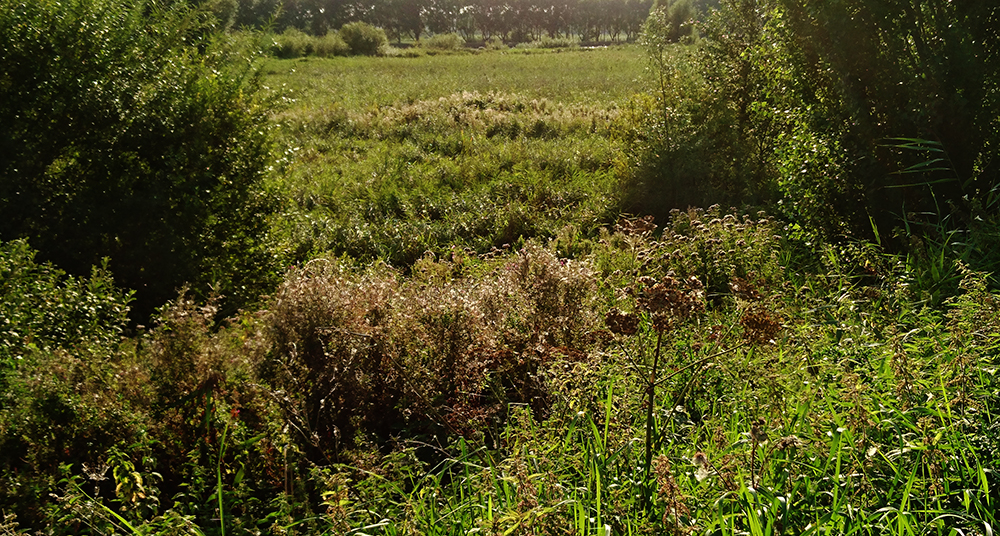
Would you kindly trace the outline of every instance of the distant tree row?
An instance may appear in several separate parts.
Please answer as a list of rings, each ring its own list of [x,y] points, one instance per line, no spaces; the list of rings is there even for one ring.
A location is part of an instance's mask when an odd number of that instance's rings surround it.
[[[418,39],[424,34],[458,33],[467,39],[501,39],[505,41],[530,41],[545,37],[576,37],[586,42],[603,41],[631,41],[638,36],[655,0],[340,0],[209,0],[213,8],[224,22],[235,28],[249,27],[260,28],[270,25],[272,29],[279,32],[291,27],[316,35],[323,35],[349,22],[362,21],[383,28],[393,40],[409,36]],[[679,0],[702,8],[714,1]]]

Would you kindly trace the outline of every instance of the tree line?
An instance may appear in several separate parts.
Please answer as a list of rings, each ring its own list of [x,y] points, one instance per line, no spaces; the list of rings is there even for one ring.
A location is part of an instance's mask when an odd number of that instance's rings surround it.
[[[586,42],[609,41],[632,41],[638,37],[655,0],[369,0],[210,0],[212,7],[222,22],[232,28],[270,28],[279,32],[293,27],[315,35],[323,35],[347,23],[361,21],[383,28],[391,38],[398,40],[408,36],[417,39],[426,34],[458,33],[468,40],[480,38],[520,42],[544,38],[574,37]],[[679,0],[669,4],[682,3],[705,9],[715,4],[713,0]]]

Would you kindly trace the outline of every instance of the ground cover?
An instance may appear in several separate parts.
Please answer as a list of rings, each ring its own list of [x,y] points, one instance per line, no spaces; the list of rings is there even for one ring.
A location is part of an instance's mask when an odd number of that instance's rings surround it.
[[[569,224],[589,229],[612,219],[626,161],[622,134],[629,119],[629,100],[642,86],[644,54],[636,47],[523,55],[495,53],[411,58],[341,58],[275,61],[268,64],[266,83],[293,100],[278,116],[282,141],[288,148],[287,171],[276,186],[292,200],[277,222],[277,234],[292,258],[300,261],[318,252],[330,251],[361,259],[381,259],[405,267],[428,251],[439,252],[452,246],[483,252],[535,236],[552,236]]]

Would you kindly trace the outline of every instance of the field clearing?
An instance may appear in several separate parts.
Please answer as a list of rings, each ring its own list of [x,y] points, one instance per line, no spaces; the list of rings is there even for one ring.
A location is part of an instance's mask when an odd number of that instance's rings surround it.
[[[286,151],[285,170],[275,186],[290,200],[287,209],[274,223],[274,234],[292,260],[302,261],[329,252],[362,260],[380,259],[405,268],[429,252],[439,254],[453,247],[481,252],[531,238],[590,232],[614,217],[620,182],[628,167],[622,134],[634,123],[633,97],[643,86],[645,56],[639,47],[535,53],[489,53],[408,58],[342,58],[271,61],[265,68],[267,86],[280,89],[290,104],[275,116]]]
[[[583,49],[527,54],[519,52],[428,56],[417,58],[371,58],[365,57],[311,58],[268,61],[264,69],[269,87],[291,89],[289,97],[295,100],[295,107],[317,107],[334,103],[353,109],[433,99],[463,92],[490,92],[522,94],[530,98],[542,98],[565,103],[620,103],[641,91],[647,63],[645,52],[638,45],[602,49]]]

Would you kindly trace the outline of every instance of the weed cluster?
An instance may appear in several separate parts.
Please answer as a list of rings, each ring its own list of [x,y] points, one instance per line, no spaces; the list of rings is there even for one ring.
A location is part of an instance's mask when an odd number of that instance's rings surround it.
[[[444,259],[424,258],[415,265],[412,279],[406,281],[387,267],[358,275],[336,262],[317,260],[291,274],[279,291],[267,321],[274,347],[261,372],[287,393],[283,396],[287,418],[314,447],[315,462],[339,458],[341,450],[356,448],[358,433],[386,442],[390,437],[431,438],[437,435],[496,434],[509,404],[529,404],[540,414],[547,413],[547,396],[537,379],[538,369],[554,353],[579,355],[587,349],[585,337],[594,321],[589,311],[594,289],[588,271],[575,261],[560,261],[547,251],[532,245],[490,272],[473,279],[463,276],[469,260],[459,251]]]

